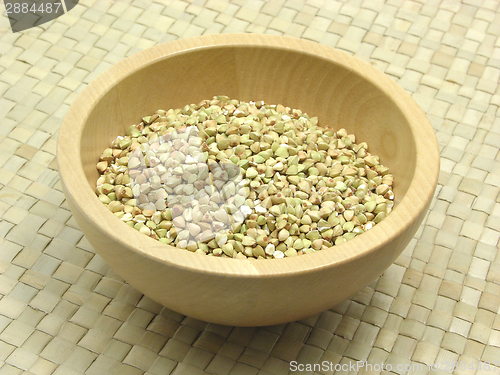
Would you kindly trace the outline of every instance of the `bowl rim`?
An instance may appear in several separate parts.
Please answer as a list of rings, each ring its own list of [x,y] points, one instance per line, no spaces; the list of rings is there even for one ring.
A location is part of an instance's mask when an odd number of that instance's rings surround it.
[[[388,76],[361,60],[337,49],[317,43],[294,37],[247,33],[243,34],[215,34],[181,39],[161,44],[139,52],[117,63],[99,75],[80,93],[71,105],[61,125],[57,147],[57,157],[60,179],[66,198],[93,226],[101,229],[111,240],[132,251],[163,264],[197,273],[212,273],[227,277],[282,277],[287,275],[312,272],[346,263],[368,255],[397,238],[413,221],[425,214],[434,194],[439,172],[439,150],[434,130],[423,111],[409,94]],[[391,213],[380,223],[360,236],[324,251],[319,251],[305,256],[259,261],[251,259],[232,259],[207,257],[160,243],[123,224],[99,201],[92,188],[88,185],[81,158],[81,138],[85,123],[92,109],[92,104],[99,100],[121,80],[150,64],[179,54],[205,48],[242,46],[279,48],[312,55],[318,58],[326,59],[358,74],[375,86],[392,100],[408,121],[415,144],[416,159],[415,170],[406,193]],[[415,184],[414,180],[417,173],[426,177]]]

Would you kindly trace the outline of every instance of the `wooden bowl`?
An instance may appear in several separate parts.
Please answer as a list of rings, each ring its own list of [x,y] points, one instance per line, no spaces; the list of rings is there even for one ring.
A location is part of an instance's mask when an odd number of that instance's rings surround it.
[[[246,326],[272,325],[305,318],[333,307],[365,287],[391,265],[413,237],[427,212],[437,183],[439,167],[439,154],[435,134],[424,113],[410,96],[388,77],[362,61],[329,47],[293,38],[252,34],[224,34],[182,39],[142,51],[120,62],[95,79],[75,100],[68,112],[61,127],[58,145],[58,158],[60,177],[68,204],[79,226],[93,247],[116,272],[134,287],[152,299],[175,311],[200,320],[227,325]],[[320,124],[343,128],[355,134],[359,142],[366,141],[371,152],[380,156],[382,163],[389,167],[394,176],[395,208],[387,218],[367,232],[339,246],[299,257],[267,260],[226,259],[204,256],[163,244],[140,233],[121,222],[93,194],[98,174],[96,167],[100,154],[116,136],[123,134],[130,125],[139,123],[141,117],[160,109],[179,108],[214,96],[223,95],[244,101],[263,100],[270,104],[282,104],[319,117]]]

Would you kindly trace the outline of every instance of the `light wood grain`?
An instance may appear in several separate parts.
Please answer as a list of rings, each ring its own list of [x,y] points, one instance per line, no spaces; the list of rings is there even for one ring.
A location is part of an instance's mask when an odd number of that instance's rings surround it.
[[[389,78],[367,64],[334,49],[298,39],[256,34],[226,34],[183,39],[143,51],[115,65],[91,83],[73,103],[64,120],[58,142],[58,161],[60,177],[67,201],[78,224],[94,248],[116,272],[141,292],[171,309],[195,318],[220,324],[249,326],[277,324],[303,318],[335,306],[367,285],[378,276],[395,260],[416,232],[427,211],[436,186],[439,167],[438,147],[433,130],[423,112],[409,95]],[[380,156],[383,163],[390,167],[395,179],[396,208],[383,222],[364,234],[342,245],[302,257],[260,261],[210,258],[160,244],[118,221],[96,197],[93,191],[98,174],[95,168],[100,152],[142,116],[158,109],[177,108],[215,95],[225,95],[245,101],[259,100],[300,109],[312,116],[318,116],[321,124],[338,128],[343,127],[356,135],[358,140],[367,142],[372,152]]]

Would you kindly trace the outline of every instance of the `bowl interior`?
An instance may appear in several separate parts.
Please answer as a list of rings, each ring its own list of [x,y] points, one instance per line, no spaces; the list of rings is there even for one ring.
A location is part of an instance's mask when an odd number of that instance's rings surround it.
[[[357,60],[342,61],[342,56],[336,61],[304,51],[266,46],[223,45],[194,48],[164,57],[156,57],[117,82],[110,82],[110,87],[92,107],[81,136],[81,157],[88,185],[93,189],[98,175],[95,166],[100,154],[116,136],[124,134],[128,126],[139,123],[141,118],[159,109],[180,108],[187,104],[199,102],[217,95],[224,95],[244,101],[262,100],[270,104],[280,104],[301,110],[312,116],[318,116],[320,125],[344,129],[356,135],[356,142],[367,141],[369,151],[380,156],[381,162],[388,167],[395,177],[394,188],[396,205],[404,196],[410,184],[415,170],[416,154],[415,139],[407,117],[402,112],[395,97],[363,69],[354,71],[355,64],[365,65]]]

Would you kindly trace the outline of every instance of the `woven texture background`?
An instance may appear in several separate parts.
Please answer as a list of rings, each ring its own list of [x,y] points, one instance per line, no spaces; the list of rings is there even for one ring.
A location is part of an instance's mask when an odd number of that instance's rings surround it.
[[[500,2],[495,0],[429,1],[240,0],[140,1],[82,0],[70,13],[39,27],[13,34],[1,4],[0,27],[0,374],[73,375],[166,375],[261,375],[294,373],[321,374],[342,373],[445,374],[500,374],[500,370],[487,362],[500,361],[500,259],[498,252],[500,233],[500,88]],[[72,218],[60,189],[55,158],[56,140],[61,120],[78,93],[98,74],[129,55],[162,42],[197,35],[223,32],[257,32],[299,37],[341,49],[368,62],[394,79],[421,105],[434,127],[442,153],[439,183],[429,214],[406,250],[382,276],[351,299],[330,310],[301,321],[272,327],[238,328],[209,324],[179,315],[149,300],[124,282],[94,252]],[[326,363],[328,367],[293,372],[289,362],[307,365]],[[362,360],[379,366],[354,370],[346,365]]]

